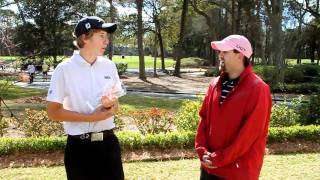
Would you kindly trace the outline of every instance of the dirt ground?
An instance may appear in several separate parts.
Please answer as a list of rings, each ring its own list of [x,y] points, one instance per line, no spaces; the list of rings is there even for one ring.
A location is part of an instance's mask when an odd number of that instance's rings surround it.
[[[149,77],[148,76],[147,81],[143,81],[139,79],[139,78],[135,76],[133,77],[125,76],[121,78],[121,79],[126,86],[130,89],[139,90],[148,90],[164,92],[180,92],[195,93],[193,94],[200,93],[205,93],[211,80],[212,80],[212,77],[208,77],[185,73],[183,75],[182,73],[180,78],[178,77],[166,75],[162,75],[157,77]],[[198,72],[199,74],[203,72]]]

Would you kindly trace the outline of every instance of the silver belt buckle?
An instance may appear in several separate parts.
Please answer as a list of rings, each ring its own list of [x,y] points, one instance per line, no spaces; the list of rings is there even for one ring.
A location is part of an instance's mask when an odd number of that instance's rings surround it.
[[[103,141],[103,133],[102,132],[98,132],[96,133],[91,133],[91,142],[96,141]]]
[[[88,139],[89,138],[89,134],[81,134],[80,137],[80,139],[85,140],[83,139]]]

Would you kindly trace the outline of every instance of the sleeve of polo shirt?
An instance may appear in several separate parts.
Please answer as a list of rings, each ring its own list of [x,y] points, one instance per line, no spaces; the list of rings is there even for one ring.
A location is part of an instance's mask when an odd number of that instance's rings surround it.
[[[211,158],[213,166],[222,167],[229,164],[234,162],[249,150],[258,138],[262,136],[267,136],[268,128],[268,123],[270,118],[271,110],[271,96],[269,88],[267,85],[258,85],[258,87],[253,88],[252,97],[252,103],[248,106],[252,109],[250,115],[247,117],[245,122],[234,141],[234,142],[225,148],[216,151],[211,154]]]
[[[113,68],[114,74],[113,72],[115,81],[114,88],[116,89],[113,89],[117,92],[123,92],[125,91],[122,86],[122,83],[119,77],[118,73],[117,68],[113,62]]]
[[[51,78],[50,86],[48,91],[47,100],[48,101],[54,102],[62,104],[65,96],[65,83],[64,79],[63,70],[61,66],[57,66]]]

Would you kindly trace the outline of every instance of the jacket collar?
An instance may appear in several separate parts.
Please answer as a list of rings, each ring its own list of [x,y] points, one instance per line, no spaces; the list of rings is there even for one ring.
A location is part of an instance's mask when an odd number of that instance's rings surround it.
[[[242,80],[246,78],[245,77],[249,74],[253,73],[253,69],[251,65],[248,65],[240,75],[239,79],[238,84],[241,83]],[[221,73],[220,77],[221,77],[219,80],[220,82],[224,79],[227,74],[228,73],[223,73],[225,72]]]

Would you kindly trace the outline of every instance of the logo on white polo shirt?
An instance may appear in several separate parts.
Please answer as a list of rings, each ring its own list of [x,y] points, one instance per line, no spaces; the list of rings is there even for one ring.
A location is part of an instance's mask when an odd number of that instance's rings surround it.
[[[105,74],[104,79],[111,79],[111,77],[107,75],[106,76]]]

